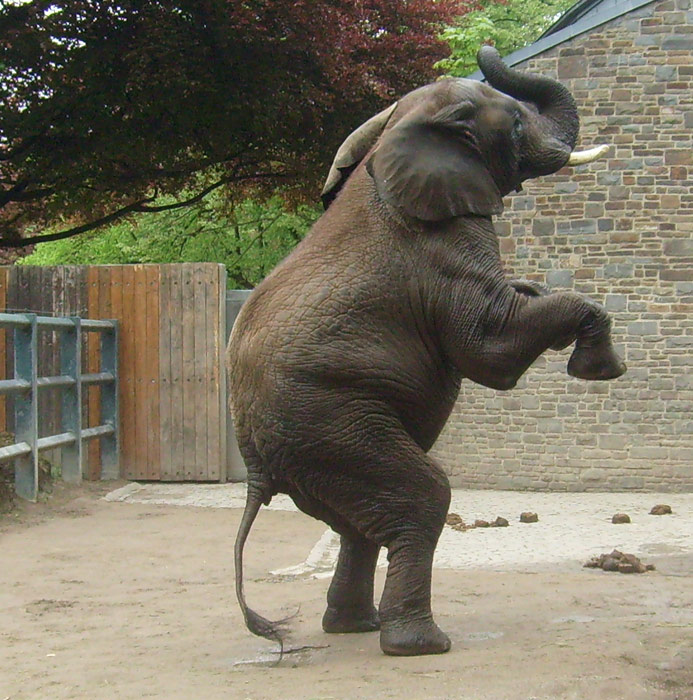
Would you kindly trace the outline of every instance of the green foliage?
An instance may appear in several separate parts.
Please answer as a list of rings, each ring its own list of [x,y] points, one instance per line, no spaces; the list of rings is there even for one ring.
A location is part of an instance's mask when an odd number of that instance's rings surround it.
[[[576,0],[508,0],[502,3],[495,0],[482,0],[482,8],[464,15],[443,31],[441,38],[448,43],[451,49],[451,56],[438,62],[435,67],[452,76],[463,77],[477,70],[476,56],[479,46],[485,43],[492,43],[503,56],[531,43],[535,40],[566,10],[574,4]]]
[[[290,211],[278,195],[265,202],[247,199],[229,210],[220,197],[211,195],[208,199],[188,208],[140,215],[133,219],[121,221],[105,229],[61,240],[38,244],[32,254],[22,259],[19,264],[38,265],[160,263],[208,261],[223,263],[227,267],[229,288],[253,288],[299,242],[320,214],[318,207],[301,206]]]

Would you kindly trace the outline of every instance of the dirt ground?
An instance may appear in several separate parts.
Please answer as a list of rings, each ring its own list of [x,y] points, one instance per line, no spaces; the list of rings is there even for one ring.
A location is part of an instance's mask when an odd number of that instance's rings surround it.
[[[642,575],[624,575],[568,566],[499,571],[437,569],[434,573],[434,612],[453,642],[452,652],[438,657],[394,658],[380,654],[377,635],[324,635],[319,627],[329,578],[280,578],[267,572],[303,561],[325,527],[300,513],[262,510],[246,548],[246,593],[250,606],[271,618],[300,609],[294,622],[293,647],[316,647],[288,655],[277,665],[274,646],[247,633],[234,597],[232,547],[241,510],[108,502],[100,498],[107,490],[102,484],[73,488],[58,485],[45,504],[25,505],[13,514],[0,516],[0,700],[117,699],[343,699],[378,698],[506,700],[574,699],[693,700],[693,553],[647,558],[658,570]],[[385,571],[378,570],[379,588]]]

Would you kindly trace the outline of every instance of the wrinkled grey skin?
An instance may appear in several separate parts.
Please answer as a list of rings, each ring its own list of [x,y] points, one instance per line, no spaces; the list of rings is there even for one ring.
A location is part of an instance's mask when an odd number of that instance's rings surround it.
[[[575,344],[567,373],[585,379],[611,379],[626,371],[611,345],[608,314],[594,302],[574,293],[547,294],[539,285],[506,280],[490,215],[501,210],[501,198],[529,177],[554,172],[565,164],[577,138],[577,113],[571,97],[558,83],[505,70],[493,49],[484,49],[479,62],[491,83],[524,98],[519,100],[476,81],[444,80],[406,95],[398,104],[364,158],[344,169],[353,171],[332,203],[302,243],[256,289],[239,314],[228,349],[231,407],[240,447],[248,468],[248,501],[236,544],[237,595],[251,632],[282,642],[282,627],[261,617],[246,606],[242,586],[242,549],[259,507],[277,493],[288,493],[302,511],[325,522],[341,535],[341,549],[323,620],[325,632],[360,632],[380,629],[381,648],[387,654],[408,655],[446,652],[451,642],[434,622],[430,606],[432,558],[449,506],[450,488],[442,468],[427,454],[446,422],[465,378],[495,389],[508,390],[543,351]],[[373,578],[379,547],[387,547],[389,567],[378,611],[373,604]]]

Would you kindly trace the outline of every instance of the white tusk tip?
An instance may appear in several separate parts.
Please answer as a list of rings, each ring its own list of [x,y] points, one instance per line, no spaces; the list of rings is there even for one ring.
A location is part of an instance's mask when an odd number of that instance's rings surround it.
[[[574,166],[589,163],[605,155],[609,149],[609,145],[602,145],[583,151],[576,151],[572,152],[567,165]]]

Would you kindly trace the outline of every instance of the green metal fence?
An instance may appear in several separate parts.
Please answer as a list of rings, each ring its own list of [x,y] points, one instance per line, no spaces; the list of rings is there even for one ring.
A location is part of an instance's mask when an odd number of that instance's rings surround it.
[[[60,447],[62,451],[62,479],[72,482],[81,482],[83,461],[82,454],[84,441],[93,438],[101,439],[102,478],[117,478],[119,474],[118,380],[118,323],[113,320],[93,320],[76,317],[48,317],[27,313],[0,313],[0,328],[14,329],[14,379],[0,380],[0,394],[13,394],[16,443],[0,448],[0,461],[15,460],[15,488],[18,495],[29,500],[37,500],[39,452]],[[58,388],[62,390],[61,415],[61,433],[39,438],[38,392],[45,388]],[[38,329],[56,331],[60,346],[60,376],[38,377],[37,359]],[[101,426],[82,428],[82,404],[83,386],[101,385]],[[86,332],[101,333],[101,358],[100,371],[93,373],[82,373],[82,335]]]

